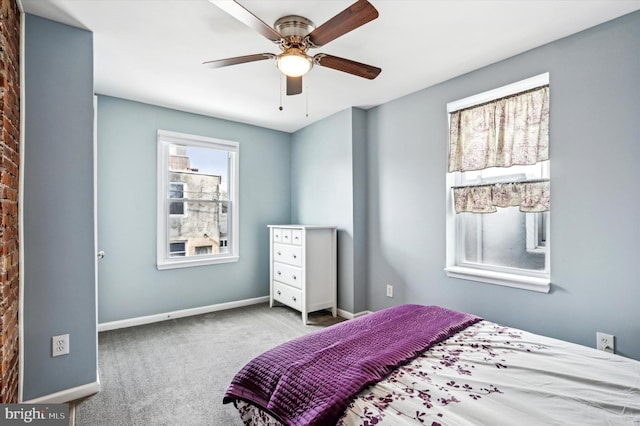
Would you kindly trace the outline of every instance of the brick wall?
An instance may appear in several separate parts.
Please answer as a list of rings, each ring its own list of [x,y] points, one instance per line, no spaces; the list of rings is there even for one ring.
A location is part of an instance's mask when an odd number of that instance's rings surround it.
[[[18,191],[19,176],[18,171],[20,160],[20,78],[19,74],[20,34],[20,14],[16,0],[0,0],[0,331],[0,386],[1,390],[0,403],[16,403],[18,396],[18,350],[19,262]]]

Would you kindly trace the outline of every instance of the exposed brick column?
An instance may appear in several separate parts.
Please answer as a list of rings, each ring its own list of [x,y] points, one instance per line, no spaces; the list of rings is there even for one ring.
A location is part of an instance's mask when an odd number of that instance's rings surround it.
[[[20,148],[20,14],[16,0],[0,0],[0,331],[0,403],[16,403],[18,398],[18,357],[19,347],[18,311],[19,301],[19,245],[18,200]]]

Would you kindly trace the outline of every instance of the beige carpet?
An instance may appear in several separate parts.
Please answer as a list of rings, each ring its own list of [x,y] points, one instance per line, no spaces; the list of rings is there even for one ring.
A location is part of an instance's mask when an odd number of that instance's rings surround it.
[[[286,341],[341,321],[341,317],[334,320],[327,311],[312,313],[307,327],[302,324],[300,313],[285,307],[269,308],[267,304],[251,306],[125,329],[102,332],[99,336],[99,370],[102,392],[76,403],[74,423],[78,426],[179,426],[227,426],[242,425],[232,404],[222,405],[222,397],[233,375],[248,361],[266,350]]]

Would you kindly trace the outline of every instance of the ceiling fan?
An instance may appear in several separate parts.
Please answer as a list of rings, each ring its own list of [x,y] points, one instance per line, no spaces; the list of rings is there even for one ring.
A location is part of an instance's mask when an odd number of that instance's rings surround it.
[[[302,78],[315,64],[369,79],[374,79],[382,72],[380,68],[343,58],[322,53],[310,57],[307,53],[308,49],[320,47],[353,30],[377,18],[379,12],[366,0],[359,0],[317,28],[312,21],[304,17],[295,15],[284,16],[276,21],[273,28],[234,0],[209,0],[209,1],[279,46],[282,51],[280,54],[262,53],[204,62],[209,68],[217,68],[244,63],[270,59],[274,59],[279,70],[286,75],[286,95],[296,95],[302,93]]]

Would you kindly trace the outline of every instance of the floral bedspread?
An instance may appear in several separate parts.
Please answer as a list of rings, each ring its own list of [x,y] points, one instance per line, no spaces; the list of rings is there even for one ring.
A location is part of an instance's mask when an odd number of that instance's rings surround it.
[[[411,362],[397,369],[383,380],[361,392],[351,403],[337,424],[341,426],[364,425],[522,425],[640,425],[640,362],[582,346],[537,335],[482,320],[426,351]],[[281,426],[278,421],[244,401],[235,401],[244,424],[259,426]]]

